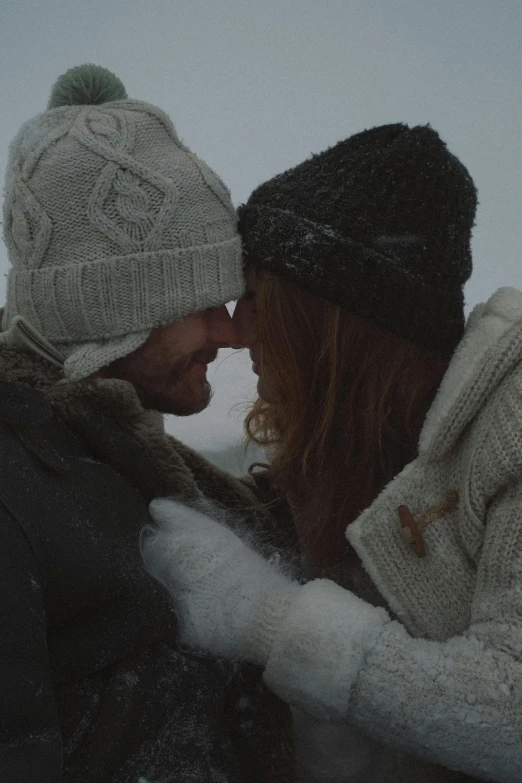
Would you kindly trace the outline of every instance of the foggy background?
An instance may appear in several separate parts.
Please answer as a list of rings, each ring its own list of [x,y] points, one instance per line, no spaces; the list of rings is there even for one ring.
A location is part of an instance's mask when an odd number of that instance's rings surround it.
[[[478,188],[480,202],[473,242],[474,273],[466,289],[467,309],[502,285],[521,286],[522,214],[521,72],[522,4],[519,0],[131,0],[39,0],[1,0],[0,7],[0,170],[4,173],[8,143],[24,121],[45,108],[52,84],[68,67],[89,61],[109,68],[122,79],[129,95],[158,105],[170,115],[183,141],[219,173],[230,188],[235,204],[243,202],[258,183],[364,128],[386,123],[431,124],[468,168]],[[246,352],[222,352],[208,374],[216,394],[207,412],[184,419],[168,417],[166,429],[233,470],[239,470],[241,426],[245,403],[254,396],[255,384]],[[0,301],[5,298],[6,251],[0,247]]]

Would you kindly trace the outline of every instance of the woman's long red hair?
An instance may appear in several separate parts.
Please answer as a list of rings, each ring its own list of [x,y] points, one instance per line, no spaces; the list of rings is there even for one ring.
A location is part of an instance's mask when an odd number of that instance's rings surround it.
[[[283,280],[265,273],[260,276],[256,299],[258,311],[258,342],[264,383],[276,405],[258,399],[245,420],[248,439],[269,448],[275,485],[281,495],[287,495],[299,508],[299,532],[302,543],[319,565],[332,564],[342,556],[345,526],[370,504],[384,486],[416,455],[418,439],[424,418],[447,366],[448,357],[438,356]]]

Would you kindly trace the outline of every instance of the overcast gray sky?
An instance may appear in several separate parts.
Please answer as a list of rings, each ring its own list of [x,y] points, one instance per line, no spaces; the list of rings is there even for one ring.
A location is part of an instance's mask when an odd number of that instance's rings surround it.
[[[52,83],[67,67],[91,61],[117,72],[131,96],[153,102],[168,112],[186,143],[220,173],[231,189],[236,204],[244,200],[258,183],[357,131],[385,122],[431,123],[470,170],[479,190],[480,203],[474,237],[474,272],[466,291],[468,307],[485,298],[500,285],[522,286],[522,68],[521,64],[522,4],[519,0],[125,0],[0,0],[1,113],[0,118],[0,168],[4,170],[7,145],[23,121],[44,109]],[[219,390],[211,411],[176,426],[199,445],[236,437],[239,416],[233,425],[225,415],[231,395],[228,381],[216,374]],[[233,357],[220,365],[244,376],[243,390],[252,388],[244,361]],[[7,260],[3,246],[0,253],[0,299],[4,297]]]

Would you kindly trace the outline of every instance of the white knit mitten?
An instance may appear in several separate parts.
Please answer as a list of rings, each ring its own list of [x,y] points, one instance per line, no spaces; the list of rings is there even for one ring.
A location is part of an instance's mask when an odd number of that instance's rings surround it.
[[[144,530],[141,544],[143,557],[148,571],[169,590],[179,621],[180,640],[184,643],[208,651],[220,657],[247,660],[265,666],[277,630],[301,587],[287,578],[250,548],[230,530],[198,511],[175,501],[158,499],[150,504],[149,511],[156,524],[156,529],[149,527]]]

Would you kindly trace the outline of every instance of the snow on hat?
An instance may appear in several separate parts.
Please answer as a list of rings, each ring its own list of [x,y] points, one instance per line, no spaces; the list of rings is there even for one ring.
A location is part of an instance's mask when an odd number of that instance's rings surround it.
[[[471,273],[471,234],[477,203],[476,189],[468,172],[431,127],[394,124],[363,131],[259,186],[239,212],[245,260],[275,273],[411,341],[446,354],[451,352],[462,335],[464,323],[463,286]]]
[[[71,379],[82,378],[143,345],[151,329],[242,296],[244,288],[240,243],[236,226],[236,215],[229,192],[215,173],[180,141],[169,118],[155,106],[128,98],[120,79],[102,67],[87,65],[75,67],[59,78],[52,91],[47,111],[24,124],[11,145],[6,178],[4,210],[4,233],[11,263],[2,328],[7,329],[15,316],[22,316],[66,357],[63,371]]]

